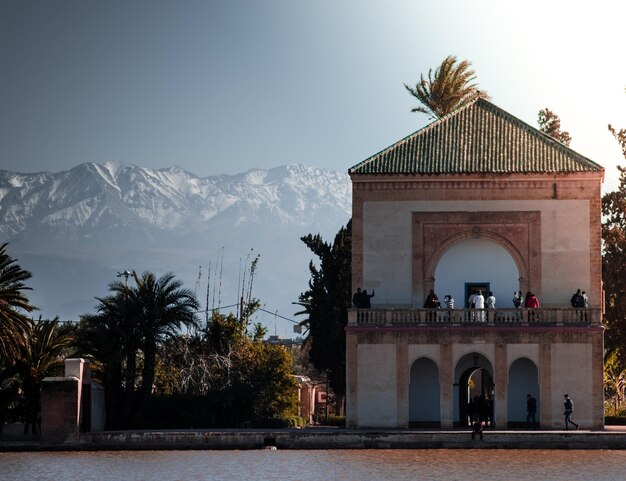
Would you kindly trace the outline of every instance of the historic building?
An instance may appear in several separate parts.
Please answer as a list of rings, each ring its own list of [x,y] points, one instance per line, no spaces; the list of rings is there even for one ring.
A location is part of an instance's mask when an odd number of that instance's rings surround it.
[[[477,414],[500,427],[525,425],[527,393],[537,398],[537,419],[543,428],[563,428],[563,396],[567,392],[575,402],[574,420],[584,428],[603,427],[603,349],[601,257],[601,188],[603,168],[480,97],[349,169],[353,188],[352,248],[352,287],[374,291],[371,309],[351,309],[347,329],[347,425],[355,427],[403,428],[425,426],[448,428],[465,424]],[[467,300],[474,290],[494,293],[497,308],[484,311],[470,308]],[[540,301],[540,309],[516,309],[512,302],[514,291],[533,292]],[[455,299],[454,309],[424,309],[424,301],[432,288],[442,303],[448,293]],[[569,301],[577,289],[585,290],[589,300],[588,308],[573,308]]]

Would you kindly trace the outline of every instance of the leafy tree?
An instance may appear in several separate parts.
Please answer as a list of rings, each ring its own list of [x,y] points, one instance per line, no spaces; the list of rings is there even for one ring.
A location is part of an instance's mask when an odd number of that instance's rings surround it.
[[[45,320],[34,321],[30,320],[25,345],[22,356],[18,363],[22,379],[22,392],[25,398],[25,416],[26,422],[32,425],[34,432],[40,410],[41,382],[45,377],[62,375],[64,370],[64,360],[68,356],[74,340],[72,331],[59,325],[58,317],[51,321]]]
[[[618,166],[620,174],[618,190],[604,195],[602,202],[602,212],[604,220],[602,225],[603,251],[602,263],[603,277],[606,298],[605,303],[606,345],[609,350],[626,348],[626,169]],[[626,159],[626,128],[618,131],[609,124],[609,130],[616,138]]]
[[[571,137],[569,133],[561,130],[561,122],[559,116],[547,108],[541,109],[538,114],[538,123],[540,131],[552,137],[563,144],[569,146],[571,141]]]
[[[138,415],[143,400],[152,393],[155,376],[157,349],[169,337],[178,334],[182,326],[196,327],[195,314],[198,304],[192,291],[182,288],[182,283],[174,279],[174,275],[170,273],[158,278],[153,273],[145,272],[140,276],[133,272],[134,287],[119,281],[112,282],[109,286],[112,295],[97,299],[96,313],[82,316],[78,331],[78,343],[80,352],[91,359],[106,388],[108,419],[123,425]],[[138,383],[138,371],[141,367],[141,383]]]
[[[29,319],[25,314],[36,309],[29,302],[23,291],[31,289],[23,283],[30,278],[31,274],[20,267],[7,253],[7,243],[0,245],[0,361],[9,364],[14,364],[21,354],[21,350],[25,345],[26,335],[29,329]]]
[[[624,363],[624,359],[619,349],[615,349],[606,354],[604,364],[604,380],[605,402],[610,409],[606,409],[614,415],[618,415],[625,401],[626,377],[626,366]]]
[[[404,84],[407,91],[423,105],[416,107],[410,111],[424,113],[434,119],[443,117],[478,95],[488,98],[485,92],[480,92],[477,88],[475,71],[471,69],[471,62],[464,60],[459,63],[456,57],[449,54],[435,70],[429,69],[428,78],[420,74],[420,80],[414,87]]]
[[[332,244],[325,242],[319,234],[305,236],[300,238],[319,259],[319,268],[312,260],[309,265],[311,276],[309,283],[309,289],[300,295],[298,304],[305,308],[299,314],[305,314],[309,317],[300,323],[308,329],[309,356],[312,363],[317,370],[328,375],[329,383],[339,400],[338,404],[342,407],[345,394],[345,365],[346,345],[345,328],[347,324],[347,310],[350,306],[351,298],[351,220],[346,227],[342,227],[336,235]]]
[[[152,393],[155,374],[155,369],[157,346],[163,343],[167,337],[177,334],[183,326],[188,328],[197,327],[195,312],[200,308],[192,290],[182,288],[182,282],[174,279],[174,273],[168,273],[157,279],[153,273],[146,272],[140,277],[134,274],[137,287],[130,292],[130,302],[139,308],[138,319],[142,336],[143,365],[141,391],[144,398]]]

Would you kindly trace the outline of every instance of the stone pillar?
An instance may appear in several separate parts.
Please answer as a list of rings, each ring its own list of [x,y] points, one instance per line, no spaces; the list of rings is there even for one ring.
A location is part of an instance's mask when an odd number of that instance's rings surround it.
[[[42,382],[41,405],[41,439],[43,444],[49,444],[78,443],[83,415],[89,416],[86,420],[90,421],[90,407],[86,405],[91,401],[88,395],[90,379],[89,370],[89,363],[84,359],[65,359],[65,377],[47,377]]]
[[[358,334],[348,331],[346,334],[346,427],[351,428],[355,428],[359,427],[358,421],[357,402],[357,385],[358,381],[357,377],[358,369]]]
[[[49,377],[42,380],[41,405],[41,440],[44,445],[51,444],[74,443],[78,441],[79,433],[80,403],[80,390],[81,380],[75,377]]]
[[[508,425],[507,395],[508,393],[508,358],[505,344],[497,343],[495,347],[494,384],[495,382],[495,418],[496,426],[500,429],[507,429]]]
[[[441,429],[452,429],[454,416],[454,398],[453,394],[454,372],[452,348],[451,344],[441,344],[440,380],[440,385],[441,393],[440,402],[441,424]]]
[[[409,426],[409,420],[408,416],[409,408],[408,389],[409,385],[408,364],[408,346],[405,339],[396,344],[396,370],[397,392],[397,427],[401,429],[407,429]]]
[[[552,376],[551,345],[551,339],[542,339],[540,344],[539,363],[540,402],[540,424],[542,429],[559,427],[553,418],[552,399],[552,385],[551,380]]]

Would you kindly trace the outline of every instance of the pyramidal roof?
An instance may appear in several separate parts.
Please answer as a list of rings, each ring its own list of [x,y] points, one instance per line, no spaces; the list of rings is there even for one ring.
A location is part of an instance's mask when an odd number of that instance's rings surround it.
[[[548,173],[601,172],[604,168],[484,99],[477,98],[349,169],[350,174],[379,174],[383,175],[404,174],[430,175],[490,173],[512,174],[517,173]]]

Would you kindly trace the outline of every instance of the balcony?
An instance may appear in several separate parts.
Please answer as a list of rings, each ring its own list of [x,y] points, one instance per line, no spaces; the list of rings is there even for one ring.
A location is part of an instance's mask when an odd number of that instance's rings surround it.
[[[380,309],[348,309],[348,326],[353,327],[449,327],[453,326],[480,327],[488,326],[495,327],[528,327],[569,326],[573,327],[588,326],[601,326],[601,308],[555,308],[521,309],[510,308],[506,309],[398,309],[388,308]]]

